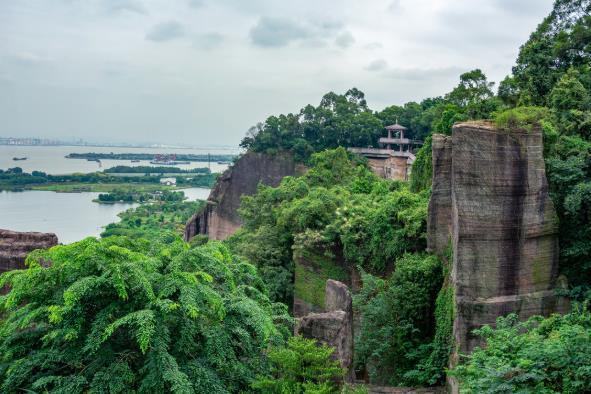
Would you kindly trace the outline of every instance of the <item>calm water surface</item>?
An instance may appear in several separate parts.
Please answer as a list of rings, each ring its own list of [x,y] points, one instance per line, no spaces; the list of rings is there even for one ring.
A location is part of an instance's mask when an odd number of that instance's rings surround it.
[[[102,160],[99,167],[99,163],[80,159],[68,159],[64,157],[70,153],[86,153],[90,152],[103,153],[150,153],[203,154],[237,154],[239,150],[229,149],[192,149],[150,148],[130,148],[63,146],[18,146],[0,145],[0,170],[18,166],[26,172],[30,172],[34,170],[42,171],[51,174],[70,174],[76,172],[81,172],[85,173],[99,171],[119,165],[134,166],[151,166],[148,160],[133,164],[128,160]],[[191,162],[190,164],[178,165],[177,167],[184,169],[207,167],[207,162]],[[222,172],[227,168],[226,164],[211,162],[211,172]],[[23,161],[14,161],[13,157],[28,157]]]
[[[91,201],[97,197],[99,193],[58,193],[46,191],[29,191],[15,192],[1,191],[0,196],[0,228],[18,231],[28,231],[51,232],[55,233],[61,243],[69,243],[80,240],[89,236],[99,236],[107,224],[118,221],[117,214],[138,204],[98,204]],[[183,190],[190,200],[201,199],[207,199],[210,190],[202,188],[193,188]]]

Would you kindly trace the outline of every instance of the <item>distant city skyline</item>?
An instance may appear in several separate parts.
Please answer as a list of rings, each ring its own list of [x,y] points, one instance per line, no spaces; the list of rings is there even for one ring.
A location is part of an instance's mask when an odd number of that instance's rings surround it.
[[[134,142],[125,142],[95,141],[87,141],[79,138],[65,139],[56,139],[32,137],[0,137],[0,145],[21,146],[72,146],[105,147],[130,147],[163,148],[213,148],[220,149],[227,148],[230,150],[236,150],[236,147],[231,145],[216,144],[206,145],[169,145],[161,143],[151,143],[138,141]]]
[[[489,0],[476,2],[468,0],[382,0],[356,1],[302,0],[290,3],[267,0],[181,0],[172,2],[152,0],[55,0],[0,1],[0,137],[76,138],[117,143],[155,143],[175,145],[237,145],[250,127],[270,115],[297,111],[307,104],[317,105],[323,94],[331,91],[343,93],[352,86],[364,91],[370,108],[380,110],[387,106],[444,94],[457,84],[461,73],[476,68],[482,69],[492,81],[498,82],[510,72],[520,47],[551,9],[552,0]]]

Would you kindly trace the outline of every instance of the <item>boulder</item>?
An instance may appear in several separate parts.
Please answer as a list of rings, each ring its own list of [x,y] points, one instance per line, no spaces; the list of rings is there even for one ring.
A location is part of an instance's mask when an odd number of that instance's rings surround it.
[[[334,359],[338,360],[341,366],[345,371],[344,382],[351,383],[355,381],[355,376],[353,366],[353,348],[354,344],[353,331],[352,297],[346,285],[340,282],[332,280],[328,280],[326,284],[325,306],[326,312],[322,313],[311,313],[299,319],[295,329],[295,334],[308,338],[315,339],[332,347],[336,350],[333,354]]]
[[[28,253],[36,249],[45,249],[57,245],[58,239],[56,235],[52,233],[28,232],[17,232],[8,230],[0,229],[0,273],[16,269],[22,269],[26,268],[24,263]]]
[[[326,283],[325,300],[325,309],[328,311],[336,311],[340,310],[344,311],[352,316],[352,298],[349,289],[347,285],[341,282],[332,279],[328,279]]]
[[[206,234],[212,240],[224,240],[235,232],[241,226],[241,221],[237,211],[240,205],[241,195],[251,195],[256,193],[259,183],[271,186],[278,186],[283,177],[296,174],[298,167],[290,153],[279,153],[275,155],[270,155],[253,152],[248,152],[243,155],[219,177],[210,193],[205,207],[190,218],[186,225],[184,237],[187,242],[197,234]]]

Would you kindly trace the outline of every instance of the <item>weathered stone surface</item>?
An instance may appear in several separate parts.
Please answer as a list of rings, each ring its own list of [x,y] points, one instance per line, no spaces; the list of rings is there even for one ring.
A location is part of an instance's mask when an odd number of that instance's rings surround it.
[[[16,269],[22,269],[26,268],[24,262],[28,253],[36,249],[42,249],[51,247],[57,245],[58,241],[57,236],[52,233],[26,232],[17,232],[8,230],[0,229],[0,273]]]
[[[408,180],[409,171],[411,167],[407,157],[400,157],[392,156],[385,158],[368,158],[368,164],[371,170],[378,176],[385,179],[401,180],[405,181]]]
[[[455,290],[456,316],[454,324],[454,335],[459,352],[469,352],[480,342],[470,334],[472,330],[485,324],[493,324],[498,316],[514,312],[524,319],[537,314],[545,315],[563,309],[565,305],[553,292],[556,284],[558,259],[557,218],[552,202],[549,197],[542,151],[543,143],[540,129],[531,132],[498,130],[486,123],[464,123],[454,126],[452,137],[433,136],[433,192],[429,207],[428,228],[429,248],[443,257],[450,242],[453,248],[453,260],[451,280]]]
[[[340,282],[332,280],[328,280],[326,286],[326,294],[325,299],[327,302],[325,308],[328,312],[320,313],[311,313],[299,319],[295,329],[295,333],[307,338],[315,339],[330,346],[336,348],[333,357],[340,362],[341,367],[345,369],[345,382],[352,383],[355,379],[353,364],[353,326],[352,297],[346,285]]]
[[[248,152],[241,157],[219,177],[214,187],[211,191],[206,205],[203,210],[197,213],[187,222],[185,230],[185,240],[189,240],[197,234],[207,234],[210,239],[222,240],[233,234],[241,226],[241,221],[237,211],[241,196],[254,194],[259,183],[272,186],[277,186],[283,177],[296,174],[298,167],[290,153],[281,153],[273,156],[254,152]]]
[[[344,311],[349,314],[352,314],[352,298],[349,290],[347,285],[341,282],[332,279],[328,279],[326,283],[325,308],[328,311],[335,311],[340,310]]]
[[[429,203],[429,211],[427,227],[428,243],[428,248],[432,251],[440,255],[444,255],[447,248],[451,246],[451,172],[452,160],[451,155],[452,149],[451,136],[435,134],[432,137],[432,157],[433,165],[432,188],[432,194]]]

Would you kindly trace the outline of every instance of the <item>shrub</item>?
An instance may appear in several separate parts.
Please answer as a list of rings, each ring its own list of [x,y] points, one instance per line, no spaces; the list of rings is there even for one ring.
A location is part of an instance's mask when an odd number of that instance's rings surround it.
[[[465,362],[457,367],[452,373],[460,382],[463,393],[507,393],[511,392],[528,393],[582,393],[591,391],[591,313],[585,308],[579,307],[566,316],[554,315],[546,319],[534,317],[525,322],[519,322],[517,316],[513,314],[506,317],[498,317],[495,329],[487,325],[475,331],[487,344],[481,348],[476,348],[470,356],[465,356]]]
[[[280,347],[271,349],[268,354],[271,365],[272,377],[261,377],[251,386],[264,394],[281,394],[286,393],[295,394],[312,393],[319,394],[329,394],[339,392],[334,381],[342,377],[343,371],[337,361],[330,359],[334,349],[325,345],[318,346],[315,340],[308,339],[298,336],[289,339],[286,347]]]

